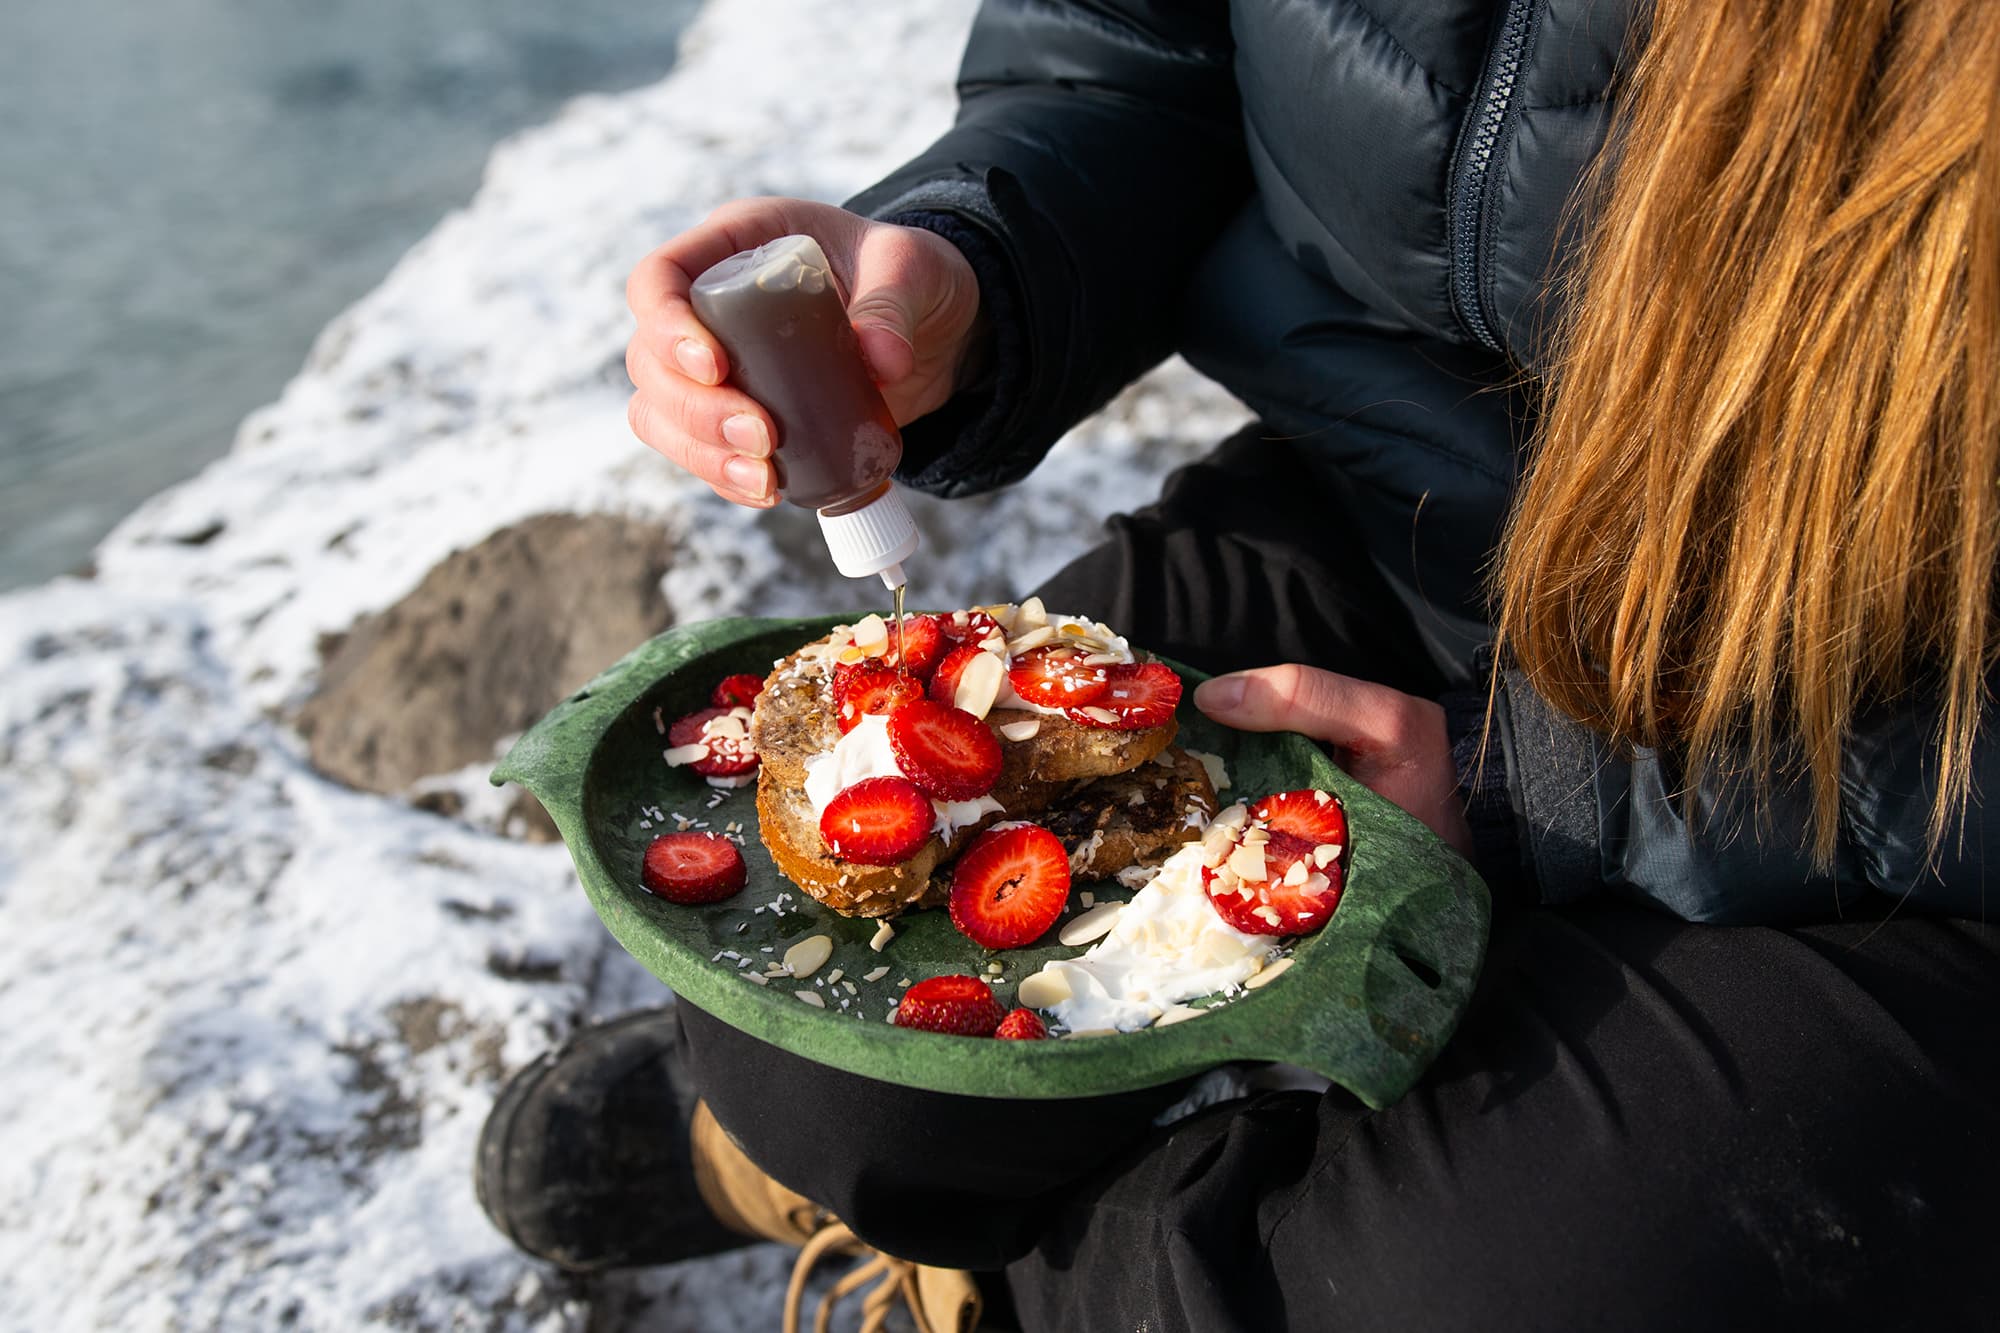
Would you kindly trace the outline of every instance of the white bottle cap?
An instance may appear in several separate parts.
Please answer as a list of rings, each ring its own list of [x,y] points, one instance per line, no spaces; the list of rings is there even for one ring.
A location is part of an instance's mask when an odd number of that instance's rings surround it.
[[[904,583],[901,563],[914,553],[919,545],[919,534],[913,519],[893,487],[868,504],[848,513],[833,516],[821,510],[819,517],[824,536],[839,572],[854,579],[878,574],[891,589]]]

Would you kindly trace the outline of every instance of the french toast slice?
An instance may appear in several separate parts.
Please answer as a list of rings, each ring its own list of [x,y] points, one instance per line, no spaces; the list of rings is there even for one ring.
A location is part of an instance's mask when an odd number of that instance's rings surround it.
[[[760,835],[781,873],[820,902],[847,916],[878,917],[941,901],[931,879],[980,830],[1001,820],[1038,819],[1086,782],[1135,770],[1167,749],[1179,728],[1173,718],[1155,727],[1121,730],[1083,726],[1062,716],[1010,708],[993,708],[983,720],[1000,744],[1004,764],[990,796],[1002,806],[929,841],[899,865],[875,866],[841,860],[826,848],[806,785],[810,761],[831,751],[840,738],[833,701],[833,663],[820,640],[777,662],[755,706],[750,735],[760,759],[757,800]]]

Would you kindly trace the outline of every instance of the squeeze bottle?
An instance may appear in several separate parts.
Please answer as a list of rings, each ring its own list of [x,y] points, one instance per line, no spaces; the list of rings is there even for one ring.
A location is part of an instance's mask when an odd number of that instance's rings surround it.
[[[902,564],[919,546],[918,530],[890,479],[903,449],[894,418],[867,370],[828,261],[812,236],[790,235],[726,258],[701,274],[692,285],[691,301],[698,318],[728,353],[731,381],[766,408],[777,428],[773,457],[779,495],[792,504],[815,510],[837,568],[847,577],[878,575],[891,590],[905,584]]]

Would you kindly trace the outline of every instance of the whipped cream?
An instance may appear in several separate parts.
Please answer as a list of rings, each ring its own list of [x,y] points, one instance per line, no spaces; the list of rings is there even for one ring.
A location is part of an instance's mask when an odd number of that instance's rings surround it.
[[[887,716],[868,713],[828,751],[807,760],[804,789],[817,821],[838,792],[865,779],[880,776],[908,777],[898,764],[887,734]],[[1004,811],[1004,807],[989,794],[972,800],[950,802],[931,799],[936,818],[932,833],[947,840],[958,830],[973,824],[988,813]]]
[[[1262,970],[1279,943],[1277,936],[1245,934],[1226,923],[1215,910],[1202,883],[1203,844],[1185,844],[1162,865],[1157,875],[1126,904],[1109,933],[1079,958],[1047,962],[1036,976],[1048,976],[1045,993],[1068,993],[1045,1007],[1073,1032],[1110,1029],[1129,1031],[1149,1026],[1176,1004],[1241,984]]]

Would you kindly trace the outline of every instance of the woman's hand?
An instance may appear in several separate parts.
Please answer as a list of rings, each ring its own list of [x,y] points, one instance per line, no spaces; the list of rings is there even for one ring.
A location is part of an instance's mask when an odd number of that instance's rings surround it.
[[[1343,767],[1362,784],[1412,814],[1461,854],[1470,856],[1472,844],[1441,706],[1377,684],[1301,665],[1288,664],[1219,676],[1198,686],[1193,701],[1210,719],[1242,731],[1292,730],[1339,748]]]
[[[625,358],[635,390],[627,412],[632,429],[641,440],[736,503],[763,508],[775,503],[774,430],[770,415],[751,398],[724,382],[730,372],[725,352],[695,317],[688,295],[695,277],[727,256],[788,234],[810,234],[820,243],[841,284],[864,357],[899,425],[943,405],[973,337],[979,301],[977,279],[961,251],[935,233],[874,222],[832,205],[785,198],[758,198],[730,203],[642,259],[628,279],[627,300],[638,324]]]

